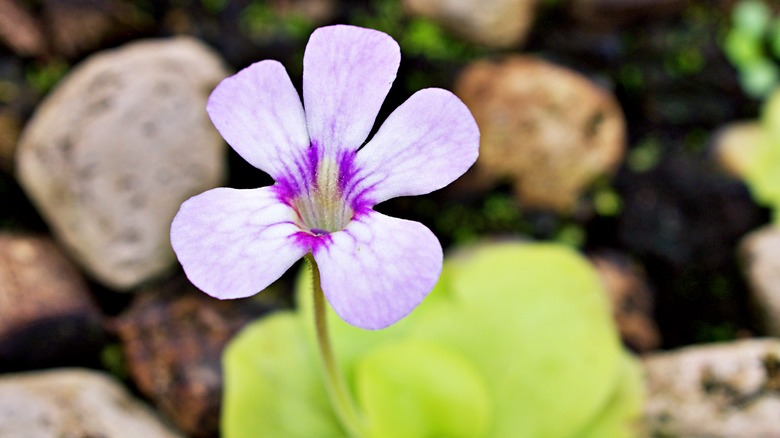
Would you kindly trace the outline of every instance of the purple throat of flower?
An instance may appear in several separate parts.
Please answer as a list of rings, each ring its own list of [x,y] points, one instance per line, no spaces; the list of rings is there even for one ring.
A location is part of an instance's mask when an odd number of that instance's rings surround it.
[[[302,230],[294,236],[299,245],[310,247],[313,253],[329,238],[332,233],[344,230],[351,221],[356,220],[370,211],[374,204],[369,197],[372,186],[358,188],[361,181],[357,176],[354,160],[357,151],[343,151],[335,157],[326,155],[316,142],[312,142],[306,154],[296,161],[296,174],[303,177],[283,177],[273,186],[279,201],[291,207],[297,215],[294,224]]]

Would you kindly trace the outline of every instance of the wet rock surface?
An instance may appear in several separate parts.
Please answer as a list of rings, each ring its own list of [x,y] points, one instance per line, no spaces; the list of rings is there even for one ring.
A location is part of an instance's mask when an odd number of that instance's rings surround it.
[[[58,370],[0,375],[0,436],[9,437],[41,438],[62,437],[147,438],[177,438],[183,436],[164,423],[143,404],[131,396],[121,383],[104,373],[82,369],[62,369]]]
[[[768,226],[752,232],[743,239],[740,246],[740,255],[743,262],[743,269],[751,291],[751,299],[756,315],[767,334],[780,337],[780,227],[774,226]]]
[[[127,311],[120,316],[114,324],[133,380],[144,395],[151,399],[158,408],[179,427],[191,436],[202,437],[217,436],[222,394],[221,354],[229,339],[244,325],[267,312],[269,307],[252,300],[220,301],[207,296],[182,278],[176,278],[158,287],[144,290]]]
[[[173,266],[175,258],[169,243],[169,225],[180,204],[188,197],[218,185],[225,175],[225,145],[207,117],[205,104],[210,91],[227,73],[218,56],[201,43],[188,37],[140,42],[95,55],[72,71],[42,104],[22,134],[17,153],[17,172],[21,184],[66,249],[95,279],[112,288],[126,290],[163,273]]]
[[[522,44],[530,29],[535,17],[538,0],[404,0],[403,5],[409,14],[433,19],[453,32],[472,42],[486,46],[502,48],[516,46]]]
[[[776,436],[780,428],[780,364],[780,341],[776,339],[754,339],[728,343],[689,347],[678,350],[646,356],[643,362],[647,378],[648,396],[645,408],[646,420],[652,436],[727,437],[762,438]]]
[[[455,92],[471,110],[481,130],[480,154],[476,166],[476,185],[490,185],[506,179],[511,183],[520,202],[525,206],[567,213],[574,208],[580,195],[596,178],[613,173],[622,160],[625,148],[625,121],[619,105],[612,95],[584,77],[570,70],[533,57],[516,55],[505,57],[497,61],[479,61],[470,65],[462,72],[455,86]]]
[[[0,233],[0,371],[5,371],[56,365],[84,363],[91,360],[95,362],[104,339],[102,328],[102,318],[97,307],[92,301],[84,280],[73,264],[62,253],[51,239],[41,236]]]

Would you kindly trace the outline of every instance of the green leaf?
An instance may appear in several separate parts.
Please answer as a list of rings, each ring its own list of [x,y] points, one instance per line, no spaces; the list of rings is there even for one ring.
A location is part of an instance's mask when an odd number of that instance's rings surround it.
[[[418,438],[437,437],[460,438],[477,438],[485,436],[490,421],[490,402],[486,386],[480,373],[463,357],[434,343],[411,340],[406,340],[384,346],[373,351],[359,361],[356,373],[356,383],[360,403],[368,423],[370,438]]]
[[[582,430],[577,434],[577,438],[631,438],[639,436],[639,421],[641,417],[645,390],[641,366],[637,360],[627,353],[622,355],[620,374],[613,394],[606,405],[587,427]]]
[[[579,253],[555,244],[508,243],[486,245],[459,252],[447,258],[439,284],[411,315],[386,330],[368,331],[347,325],[329,309],[329,322],[335,354],[353,394],[357,394],[373,437],[420,436],[515,438],[578,437],[583,430],[621,430],[635,412],[620,402],[611,402],[623,392],[624,356],[612,321],[607,297],[593,268]],[[303,271],[297,286],[298,313],[274,315],[246,329],[229,347],[225,357],[226,380],[223,431],[227,438],[262,436],[297,437],[335,437],[344,435],[327,401],[313,333],[310,275]]]
[[[332,438],[346,436],[330,406],[322,378],[322,370],[316,357],[306,341],[306,334],[297,316],[287,311],[267,317],[246,327],[229,345],[223,357],[223,364],[225,377],[222,422],[222,436],[226,438],[282,437],[287,438]]]
[[[763,107],[761,122],[762,131],[757,135],[756,142],[745,168],[745,179],[756,202],[773,208],[775,212],[775,219],[780,220],[778,213],[780,209],[780,88],[772,94]]]
[[[613,390],[619,370],[621,349],[605,292],[593,268],[577,253],[559,245],[514,243],[486,246],[448,262],[445,274],[452,291],[451,299],[429,310],[412,334],[417,339],[430,339],[459,352],[471,360],[486,380],[494,408],[494,422],[491,437],[517,437],[520,430],[525,437],[565,437],[573,435],[592,419],[605,404]]]

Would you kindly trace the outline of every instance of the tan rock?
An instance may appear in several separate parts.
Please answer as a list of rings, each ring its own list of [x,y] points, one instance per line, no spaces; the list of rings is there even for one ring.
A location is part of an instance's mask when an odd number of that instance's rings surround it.
[[[101,315],[92,301],[84,280],[76,268],[50,239],[42,236],[20,235],[0,233],[0,370],[50,366],[65,363],[73,363],[90,355],[96,357],[101,346]]]
[[[132,397],[118,381],[103,373],[79,369],[59,369],[61,370],[12,374],[0,376],[0,437],[45,438],[62,437],[147,438],[176,438],[182,435],[163,423],[144,405]]]
[[[778,436],[780,430],[780,339],[752,339],[727,343],[688,347],[679,350],[649,355],[643,359],[648,387],[645,409],[646,419],[652,436],[703,437],[718,438],[764,438]]]
[[[169,240],[170,223],[181,203],[189,197],[218,185],[225,176],[225,145],[204,111],[207,97],[215,85],[228,74],[218,56],[203,44],[190,37],[139,42],[94,55],[72,71],[45,100],[23,132],[17,151],[17,170],[20,183],[66,249],[95,278],[110,287],[123,291],[164,273],[173,266],[175,259]]]
[[[522,44],[534,20],[538,0],[403,0],[403,6],[410,15],[426,17],[434,20],[450,30],[475,43],[491,47],[505,48]]]
[[[731,175],[737,178],[744,179],[749,165],[757,148],[763,141],[767,141],[765,130],[758,121],[744,121],[731,123],[719,129],[715,136],[714,147],[714,155],[719,165]]]
[[[471,110],[481,130],[480,155],[476,165],[477,185],[507,180],[512,183],[518,199],[528,207],[554,210],[564,213],[572,211],[581,193],[598,177],[613,173],[621,161],[625,151],[625,120],[615,97],[577,73],[536,58],[518,55],[505,57],[497,61],[481,60],[467,67],[460,76],[455,87],[455,92]]]
[[[773,336],[780,336],[780,227],[774,226],[768,226],[752,232],[743,238],[739,248],[743,268],[751,293],[751,302],[757,314],[758,319],[767,333]]]

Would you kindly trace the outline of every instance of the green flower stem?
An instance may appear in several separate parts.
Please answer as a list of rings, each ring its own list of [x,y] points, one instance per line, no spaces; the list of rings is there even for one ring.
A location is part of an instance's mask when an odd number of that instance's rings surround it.
[[[332,404],[337,416],[351,437],[357,438],[365,436],[358,412],[348,390],[346,383],[338,368],[332,349],[328,332],[325,297],[322,290],[319,269],[312,255],[308,254],[306,259],[311,268],[313,276],[313,289],[314,317],[318,343],[321,357],[325,370],[326,387]]]

